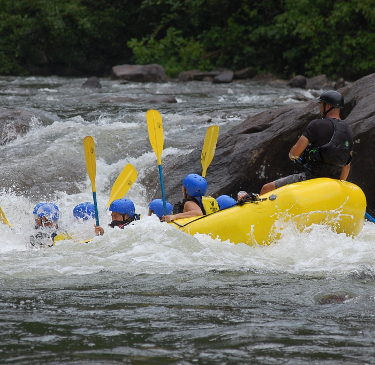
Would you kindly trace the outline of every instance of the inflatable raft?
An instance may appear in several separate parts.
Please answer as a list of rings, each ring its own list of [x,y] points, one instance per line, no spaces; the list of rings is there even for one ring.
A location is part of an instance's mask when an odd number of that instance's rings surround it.
[[[236,244],[245,243],[250,245],[259,244],[269,244],[279,238],[284,227],[292,222],[301,231],[313,224],[322,224],[331,227],[333,231],[351,236],[359,234],[363,227],[366,208],[366,199],[362,190],[357,186],[348,182],[325,178],[319,178],[288,185],[280,188],[239,205],[205,216],[181,219],[171,222],[175,227],[191,235],[198,233],[210,235],[213,239],[218,238],[223,241],[228,240]]]

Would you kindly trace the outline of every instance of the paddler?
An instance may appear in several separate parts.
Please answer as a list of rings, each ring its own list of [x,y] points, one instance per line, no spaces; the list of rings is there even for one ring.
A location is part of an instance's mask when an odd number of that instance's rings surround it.
[[[340,118],[340,111],[344,106],[344,98],[338,91],[330,90],[323,93],[318,100],[320,107],[320,113],[322,118],[311,121],[302,135],[291,149],[289,153],[289,157],[294,163],[297,159],[306,167],[306,171],[298,174],[289,175],[266,184],[261,189],[260,195],[289,184],[320,177],[326,177],[335,179],[346,180],[349,173],[353,147],[353,132],[347,123]]]
[[[153,214],[157,215],[162,222],[164,214],[163,200],[161,199],[154,199],[149,205],[149,210],[148,215],[150,216]],[[172,212],[173,208],[171,204],[167,201],[166,200],[167,215],[170,215]]]
[[[117,227],[121,229],[133,222],[140,219],[140,215],[135,213],[135,206],[133,202],[129,199],[117,199],[112,202],[108,210],[111,211],[112,222],[108,225],[112,228]],[[94,225],[96,235],[104,235],[104,230],[102,227]]]
[[[38,203],[34,208],[33,212],[35,220],[35,228],[38,232],[30,236],[30,244],[33,246],[38,245],[42,246],[46,245],[50,247],[54,245],[55,238],[58,236],[58,223],[60,216],[59,208],[55,204],[51,203]]]
[[[77,220],[82,221],[86,221],[91,218],[91,219],[95,219],[95,207],[93,203],[88,202],[84,202],[79,204],[74,207],[73,211],[73,215]]]
[[[201,176],[197,174],[189,174],[184,178],[182,187],[183,199],[183,212],[171,215],[167,215],[163,217],[164,221],[169,222],[177,219],[186,218],[204,215],[206,213],[203,206],[202,199],[206,192],[207,188],[207,181]]]

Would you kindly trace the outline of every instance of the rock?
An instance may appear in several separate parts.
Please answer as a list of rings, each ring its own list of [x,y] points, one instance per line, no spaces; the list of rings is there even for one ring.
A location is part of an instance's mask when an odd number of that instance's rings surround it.
[[[194,80],[199,81],[212,81],[214,77],[218,76],[218,75],[223,72],[218,70],[212,70],[214,71],[204,72],[200,72],[194,75]]]
[[[327,90],[332,89],[332,84],[330,80],[324,74],[311,78],[307,78],[305,89],[319,89]]]
[[[274,81],[279,78],[275,75],[271,73],[260,73],[262,74],[258,74],[255,76],[253,78],[254,81],[267,82],[265,83]]]
[[[230,71],[225,71],[221,73],[213,78],[213,83],[228,83],[232,82],[234,73],[233,71],[229,70]]]
[[[120,65],[112,67],[111,80],[119,79],[131,81],[136,82],[167,82],[168,80],[165,71],[163,67],[157,64],[152,64],[148,65]]]
[[[234,71],[234,75],[233,78],[236,79],[243,79],[252,78],[256,76],[257,75],[257,71],[253,68],[251,67],[247,67],[240,70]]]
[[[81,87],[84,88],[92,88],[90,89],[100,88],[102,87],[98,78],[94,76],[89,78],[83,83]]]
[[[297,75],[291,79],[290,80],[287,85],[293,88],[300,88],[305,89],[307,81],[307,79],[306,77],[301,75]]]
[[[345,85],[345,81],[342,77],[338,79],[334,85],[334,89],[337,90],[343,87],[345,87],[346,83]]]
[[[52,121],[47,118],[43,115],[37,111],[24,109],[13,109],[2,107],[0,107],[0,145],[3,145],[15,139],[19,136],[23,136],[30,130],[31,126],[36,124],[36,120],[38,120],[42,123],[51,123]]]
[[[181,81],[193,81],[195,76],[196,75],[202,72],[199,70],[189,70],[191,71],[186,71],[182,72],[178,75],[178,79]]]
[[[217,196],[224,194],[236,196],[237,192],[243,190],[250,192],[258,193],[264,184],[286,175],[303,171],[302,165],[291,163],[287,155],[290,149],[301,135],[310,121],[320,117],[318,104],[313,100],[269,110],[250,117],[227,132],[219,135],[215,156],[207,171],[208,188],[207,195]],[[345,105],[340,116],[347,121],[353,130],[355,138],[354,152],[348,181],[355,183],[362,188],[367,197],[368,211],[370,215],[375,216],[375,153],[373,153],[373,143],[375,136],[375,74],[371,74],[340,90],[345,99]],[[183,178],[189,173],[202,173],[200,157],[204,136],[202,132],[202,140],[191,153],[175,158],[165,159],[163,166],[167,201],[174,203],[181,199],[181,186]],[[151,191],[155,191],[155,181],[159,181],[157,169],[145,176],[142,182]]]
[[[107,96],[96,99],[95,100],[95,101],[102,102],[118,102],[131,103],[129,102],[138,103],[136,102],[143,103],[177,103],[177,101],[174,96],[168,95],[155,95],[153,96],[134,98],[123,96]]]

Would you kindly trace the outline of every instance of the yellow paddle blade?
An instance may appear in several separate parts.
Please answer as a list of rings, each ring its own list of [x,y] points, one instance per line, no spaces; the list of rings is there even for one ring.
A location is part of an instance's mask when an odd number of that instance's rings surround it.
[[[10,228],[11,226],[11,225],[9,221],[7,219],[5,215],[5,214],[1,208],[0,206],[0,222],[1,220],[4,224],[8,224],[9,226]]]
[[[150,142],[153,149],[157,157],[158,165],[161,165],[161,156],[163,149],[164,144],[163,129],[162,122],[162,118],[160,114],[157,110],[147,110],[146,117]]]
[[[219,131],[219,126],[215,125],[208,128],[205,139],[201,155],[201,160],[203,172],[202,171],[202,176],[205,177],[206,175],[207,169],[212,161],[215,153],[216,147]]]
[[[87,170],[92,186],[92,192],[96,192],[95,182],[96,172],[96,163],[95,146],[93,138],[90,136],[86,136],[83,141],[84,150],[86,163]]]
[[[119,175],[114,184],[111,191],[110,198],[106,205],[107,209],[113,201],[119,199],[123,198],[133,184],[137,178],[137,172],[133,165],[127,164]]]

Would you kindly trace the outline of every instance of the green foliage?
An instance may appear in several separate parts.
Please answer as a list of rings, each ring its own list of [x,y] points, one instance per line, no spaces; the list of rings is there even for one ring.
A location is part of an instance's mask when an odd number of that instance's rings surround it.
[[[137,64],[146,64],[157,63],[163,65],[168,76],[175,77],[181,72],[186,70],[195,69],[207,70],[213,67],[212,66],[207,58],[205,58],[205,50],[200,42],[196,41],[192,38],[187,39],[181,36],[181,32],[172,27],[167,30],[165,37],[158,41],[154,38],[149,39],[145,38],[139,41],[132,39],[128,42],[128,45],[133,51],[135,58]]]
[[[338,0],[334,2],[319,0],[230,0],[65,0],[1,0],[0,15],[0,75],[20,75],[38,70],[48,73],[107,75],[113,65],[127,63],[158,63],[164,66],[169,76],[175,77],[181,71],[198,68],[204,70],[216,67],[228,67],[235,69],[251,66],[261,71],[267,71],[289,76],[296,74],[311,76],[324,73],[331,77],[341,76],[354,79],[375,71],[375,0]]]

